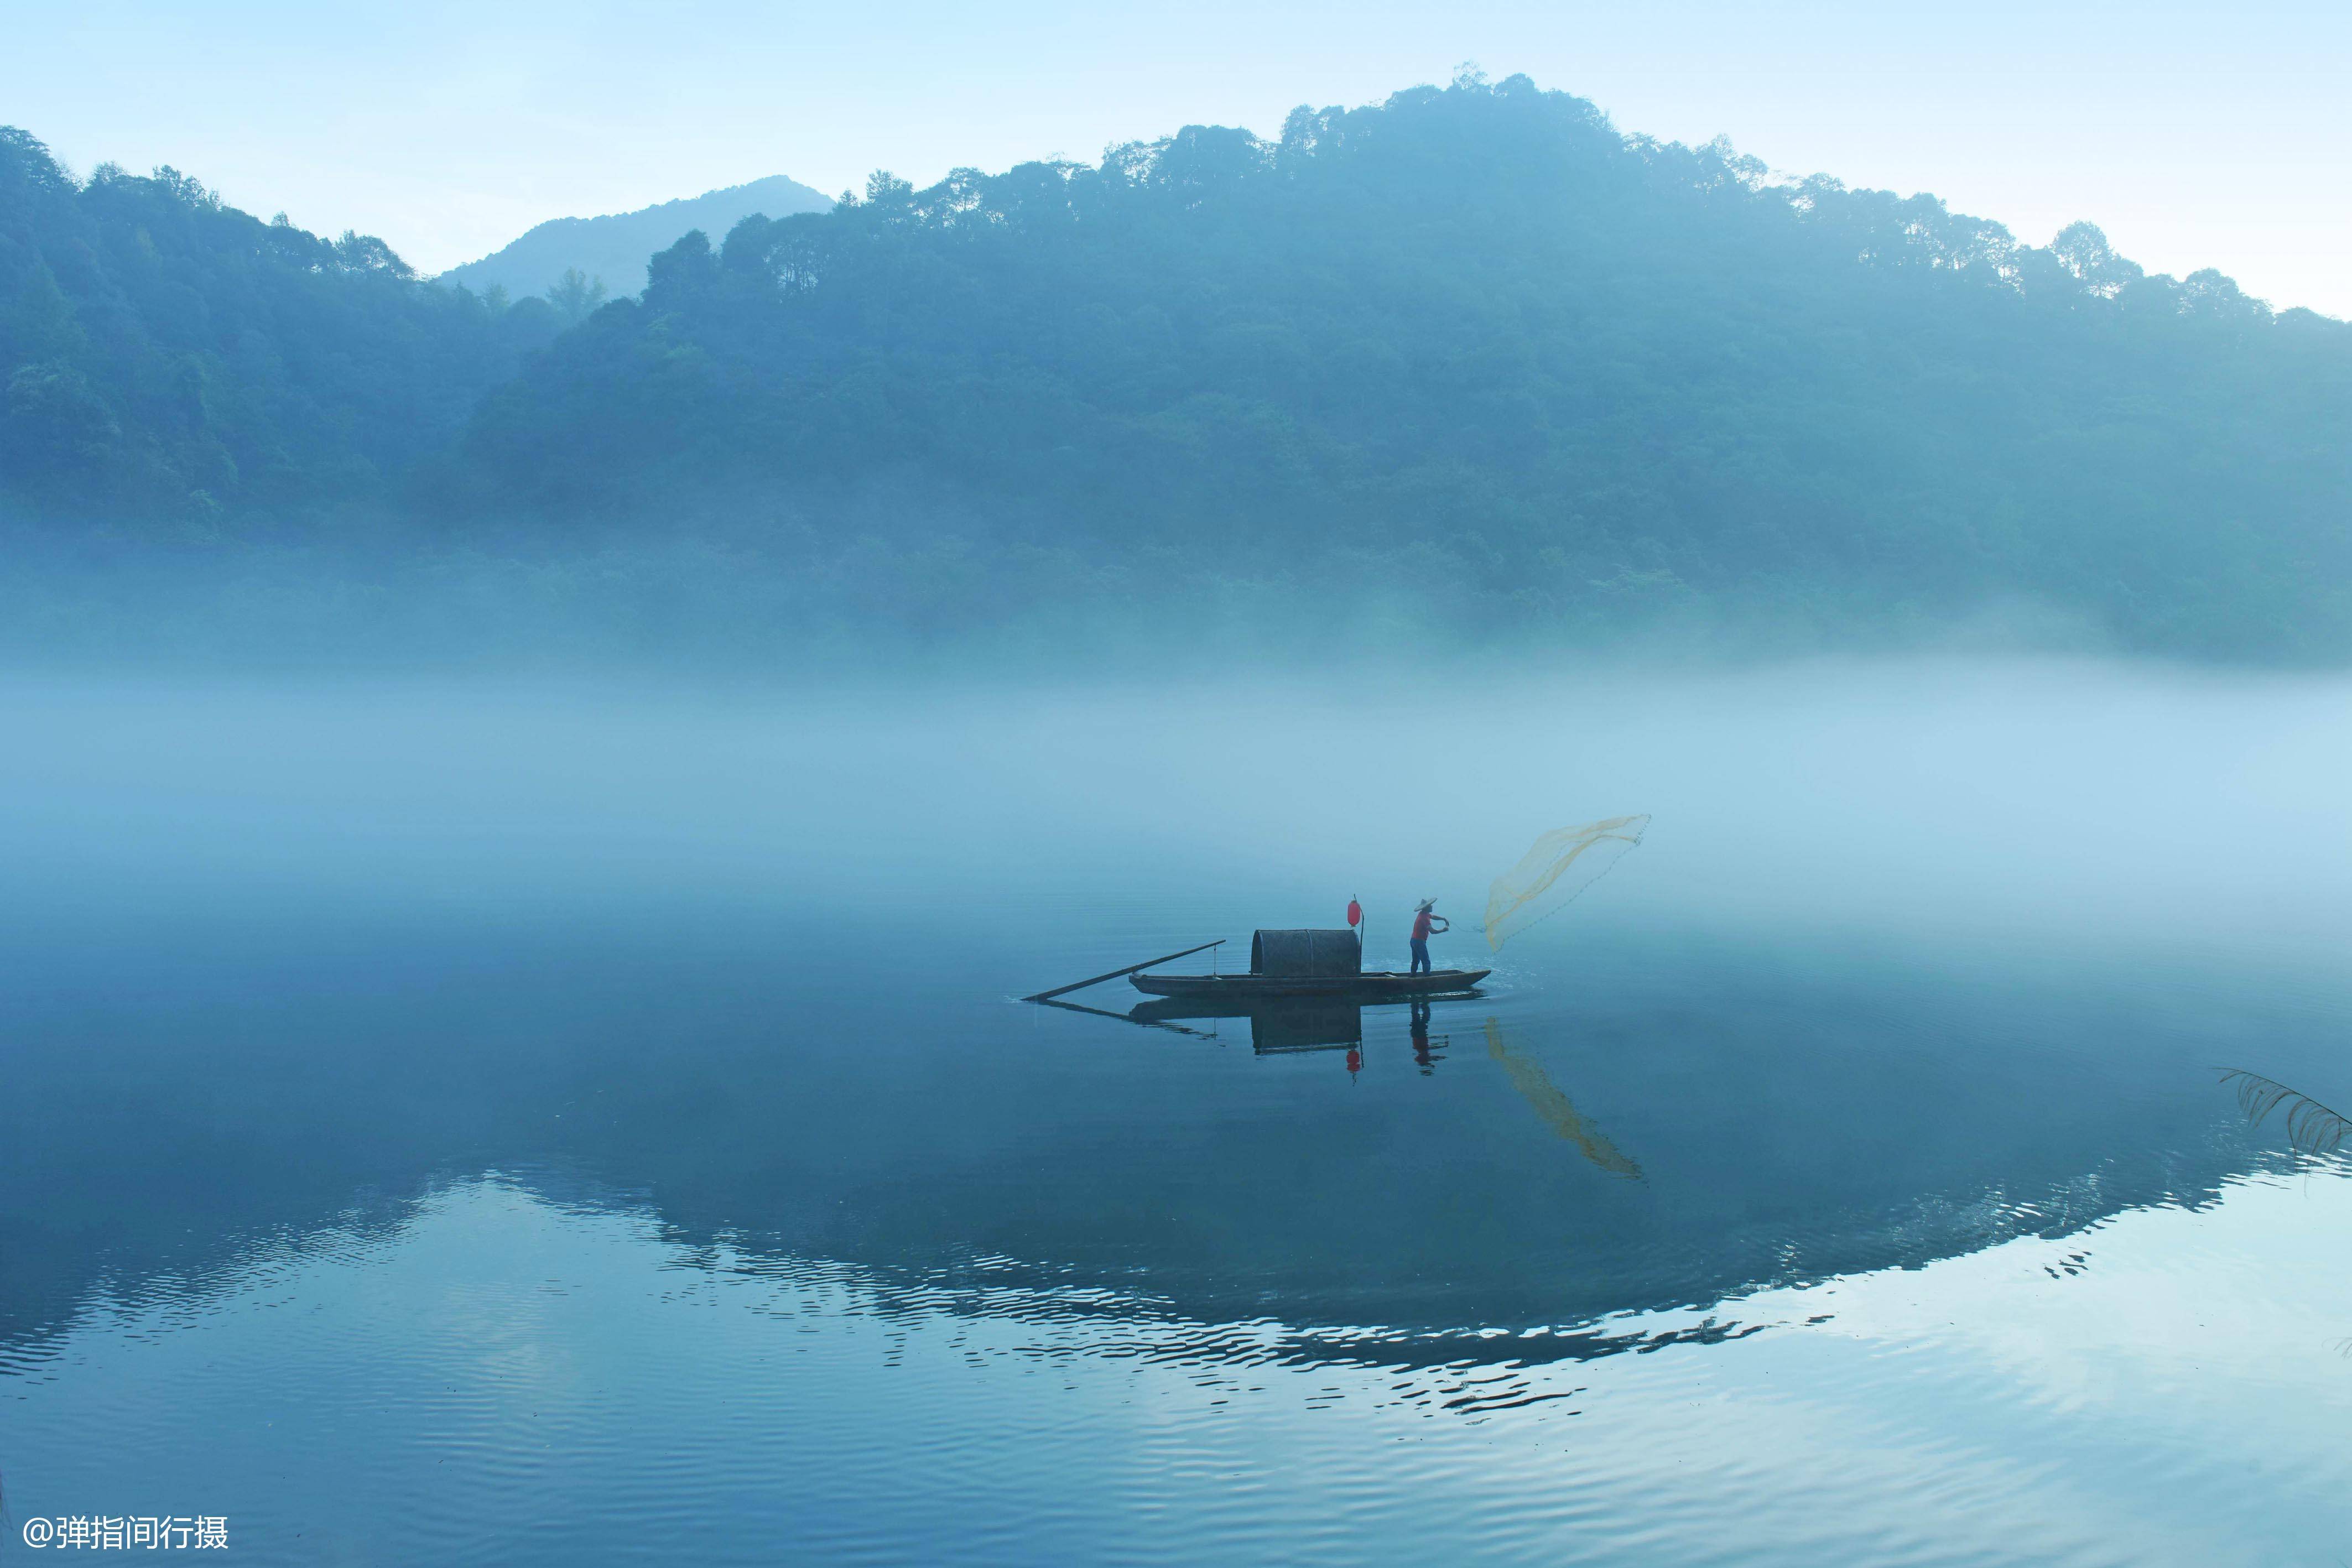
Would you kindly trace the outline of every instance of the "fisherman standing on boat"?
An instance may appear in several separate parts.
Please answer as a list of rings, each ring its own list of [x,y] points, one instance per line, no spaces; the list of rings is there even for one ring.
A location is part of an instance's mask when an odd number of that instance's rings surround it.
[[[1410,939],[1412,956],[1410,973],[1428,973],[1432,967],[1426,941],[1433,934],[1443,934],[1450,929],[1450,924],[1444,917],[1433,915],[1434,899],[1423,899],[1417,907]]]

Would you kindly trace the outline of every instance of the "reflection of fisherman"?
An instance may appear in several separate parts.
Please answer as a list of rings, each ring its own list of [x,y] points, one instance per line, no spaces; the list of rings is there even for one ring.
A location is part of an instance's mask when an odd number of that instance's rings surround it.
[[[1410,1036],[1415,1061],[1423,1076],[1432,1076],[1435,1061],[1430,1050],[1429,1028],[1431,1018],[1431,1005],[1425,998],[1416,998],[1411,1002]]]
[[[1428,973],[1432,967],[1426,941],[1433,934],[1442,934],[1450,929],[1450,924],[1445,918],[1433,915],[1434,899],[1424,899],[1418,904],[1411,934],[1410,944],[1412,954],[1411,973]]]

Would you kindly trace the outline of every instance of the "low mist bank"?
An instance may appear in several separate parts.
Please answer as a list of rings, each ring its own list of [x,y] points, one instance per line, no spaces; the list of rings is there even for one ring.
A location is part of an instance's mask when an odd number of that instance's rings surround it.
[[[489,530],[418,539],[395,519],[364,514],[299,529],[238,533],[193,528],[164,540],[145,530],[0,528],[11,569],[0,580],[0,664],[16,668],[377,673],[661,674],[756,683],[867,674],[1046,678],[1079,670],[1238,680],[1299,669],[1486,665],[1497,676],[1561,657],[1645,663],[1748,664],[1845,652],[2154,653],[2246,665],[2331,666],[2352,652],[2319,637],[2240,627],[2207,647],[2163,652],[2056,603],[2017,596],[1908,598],[1770,577],[1706,593],[1665,573],[1601,578],[1556,550],[1532,564],[1498,559],[1475,540],[1437,539],[1391,549],[1341,541],[1307,558],[1280,548],[1215,551],[1158,547],[1113,551],[1025,542],[983,529],[929,530],[853,512],[741,525],[606,529],[560,540]]]
[[[1506,949],[1505,965],[1601,922],[1769,933],[1783,925],[1843,929],[1859,945],[1991,943],[2059,954],[2142,942],[2207,950],[2335,951],[2352,936],[2352,810],[2339,785],[2352,764],[2352,680],[2200,675],[2078,661],[1820,662],[1716,675],[1591,664],[1508,675],[1308,673],[1292,680],[814,681],[779,693],[666,682],[288,682],[16,677],[0,684],[0,811],[20,917],[50,933],[71,909],[88,912],[118,952],[121,922],[322,919],[597,920],[600,911],[739,906],[761,918],[806,905],[887,942],[950,909],[981,920],[956,939],[1024,948],[986,915],[1034,898],[1083,898],[1104,908],[1103,929],[1145,954],[1259,925],[1328,925],[1358,894],[1389,939],[1414,898],[1438,895],[1471,950],[1488,882],[1549,828],[1632,811],[1653,813],[1650,839],[1574,907]]]

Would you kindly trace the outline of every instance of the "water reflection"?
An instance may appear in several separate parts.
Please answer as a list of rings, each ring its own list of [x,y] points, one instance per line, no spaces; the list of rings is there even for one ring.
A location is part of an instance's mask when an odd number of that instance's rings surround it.
[[[1430,1030],[1432,1006],[1426,999],[1416,998],[1412,1002],[1410,1038],[1414,1061],[1423,1077],[1433,1076],[1437,1064],[1444,1059],[1442,1053],[1451,1046],[1450,1036],[1438,1036],[1433,1041]]]
[[[1181,1020],[1218,1024],[1244,1023],[1253,1051],[1260,1055],[1318,1051],[1360,1051],[1362,1044],[1365,1004],[1332,998],[1282,998],[1250,1002],[1204,1002],[1189,998],[1167,998],[1139,1003],[1123,1017],[1135,1023],[1160,1024]]]
[[[2340,1230],[2352,1184],[2237,1184],[2214,1216],[2143,1213],[2101,1230],[2093,1269],[2053,1284],[2031,1265],[2060,1250],[2045,1243],[1755,1300],[1739,1315],[1661,1314],[1593,1328],[1416,1337],[1181,1318],[1152,1297],[1077,1282],[1042,1291],[982,1261],[961,1283],[924,1283],[814,1259],[673,1238],[657,1212],[622,1201],[552,1203],[522,1182],[490,1179],[436,1188],[395,1235],[306,1256],[264,1248],[196,1313],[167,1299],[100,1307],[0,1405],[12,1506],[48,1514],[121,1477],[214,1500],[252,1561],[530,1564],[642,1561],[1162,1561],[1721,1563],[1729,1540],[1742,1562],[1949,1563],[2059,1563],[2326,1562],[2340,1514],[2347,1383],[2317,1342],[2338,1333],[2327,1271],[2266,1248],[2277,1226]],[[2116,1335],[2168,1279],[2207,1336]]]
[[[408,755],[378,712],[324,705],[247,762],[256,719],[190,784],[186,740],[78,761],[5,803],[13,889],[0,917],[0,1469],[53,1467],[29,1507],[91,1508],[121,1474],[179,1477],[211,1459],[317,1514],[385,1475],[371,1524],[424,1499],[446,1528],[402,1561],[606,1561],[613,1517],[722,1521],[712,1560],[755,1561],[835,1506],[836,1557],[943,1558],[1024,1463],[1035,1512],[994,1524],[1026,1561],[1117,1557],[1125,1521],[1209,1517],[1244,1475],[1301,1481],[1198,1560],[1312,1556],[1314,1520],[1345,1514],[1362,1559],[1459,1556],[1465,1518],[1526,1522],[1526,1500],[1585,1487],[1528,1562],[1590,1557],[1595,1498],[1614,1500],[1619,1560],[1654,1563],[1660,1520],[1691,1525],[1690,1562],[1714,1561],[1775,1499],[1856,1532],[1791,1561],[1877,1561],[1968,1460],[1996,1562],[2098,1497],[2161,1505],[2214,1464],[2217,1401],[2252,1412],[2226,1468],[2242,1479],[2306,1395],[2275,1344],[2340,1337],[2340,1268],[2308,1235],[2351,1202],[2244,1204],[2304,1121],[2283,1098],[2250,1128],[2208,1065],[2240,1061],[2327,1098],[2352,1001],[2336,956],[2247,941],[2249,909],[2305,913],[2340,894],[2336,793],[2231,852],[2205,882],[2148,880],[2147,844],[2187,817],[2144,795],[2158,758],[2069,780],[2017,766],[2048,748],[1912,720],[1908,687],[1811,748],[1780,716],[1644,716],[1633,735],[1549,726],[1452,825],[1371,793],[1301,832],[1294,802],[1349,749],[1307,734],[1285,756],[1163,736],[1148,704],[1118,747],[1056,706],[907,726],[728,727],[719,746],[605,715],[506,741],[494,716]],[[1220,1018],[1008,998],[1258,918],[1328,919],[1370,844],[1414,890],[1485,860],[1476,838],[1580,772],[1629,760],[1688,827],[1603,914],[1524,943],[1476,998]],[[523,1552],[460,1551],[534,1463],[579,1476],[599,1532]],[[1386,1447],[1486,1421],[1451,1471],[1484,1486],[1480,1514],[1418,1493],[1433,1449]],[[1937,1340],[1976,1333],[1990,1348],[1950,1360],[1951,1420],[1902,1447]],[[0,774],[76,756],[90,716],[63,703],[43,745],[18,744]],[[928,1500],[940,1514],[912,1551],[875,1551],[873,1531]],[[1053,1550],[1035,1531],[1076,1498],[1110,1521]],[[1982,1392],[2048,1347],[2049,1372],[1988,1419]],[[2282,1259],[2322,1309],[2284,1318],[2264,1266]],[[1493,714],[1428,744],[1431,755],[1492,755]],[[2168,754],[2236,709],[2143,727]],[[2305,1496],[2341,1492],[2325,1415]],[[2074,1561],[2163,1560],[2139,1537],[2084,1544]],[[2017,1523],[2017,1481],[2063,1480],[2032,1529]],[[2084,1423],[2086,1383],[2147,1397]],[[1124,1448],[1084,1413],[1143,1411]],[[785,1535],[733,1529],[783,1494]],[[1720,1396],[1743,1366],[1757,1386],[1742,1421]],[[2134,1446],[2177,1405],[2178,1449]],[[336,733],[357,763],[303,771]],[[1150,1486],[1087,1466],[1127,1452]],[[454,805],[420,779],[473,779]],[[335,1561],[309,1536],[279,1560]],[[2205,810],[2228,779],[2179,787]]]
[[[1491,1018],[1485,1025],[1489,1057],[1501,1066],[1519,1093],[1558,1136],[1572,1145],[1591,1163],[1612,1175],[1641,1180],[1641,1166],[1614,1145],[1550,1081],[1539,1061],[1526,1054],[1514,1054],[1507,1048],[1502,1030]]]
[[[276,933],[269,967],[217,951],[165,984],[121,985],[118,955],[49,965],[54,991],[20,987],[9,1050],[18,1091],[0,1111],[10,1201],[0,1208],[0,1338],[59,1322],[95,1284],[134,1295],[143,1279],[202,1277],[255,1239],[397,1221],[415,1194],[488,1170],[515,1172],[563,1202],[649,1202],[680,1240],[719,1237],[778,1257],[828,1258],[912,1281],[961,1280],[985,1258],[992,1278],[1141,1291],[1195,1322],[1276,1314],[1304,1336],[1371,1324],[1404,1336],[1475,1325],[1572,1325],[1628,1311],[1708,1305],[1758,1288],[1953,1255],[2026,1233],[2062,1234],[2137,1204],[2194,1203],[2268,1156],[2210,1096],[2215,1030],[2259,1035],[2283,1064],[2330,1051],[2341,1006],[2215,971],[2155,984],[2148,970],[1997,970],[1702,943],[1675,931],[1597,936],[1579,948],[1575,979],[1521,969],[1507,990],[1463,1001],[1197,1017],[1156,1003],[1130,1011],[1004,1007],[995,955],[926,939],[932,967],[910,977],[877,933],[848,928],[810,942],[793,915],[733,913],[726,920],[555,938]],[[839,984],[813,992],[770,958],[798,940]]]
[[[1377,1009],[1406,1013],[1411,1056],[1423,1077],[1431,1077],[1452,1042],[1450,1035],[1432,1036],[1433,1003],[1425,998],[1383,1004],[1327,999],[1265,1001],[1245,1007],[1229,1002],[1217,1008],[1180,998],[1163,998],[1141,1003],[1124,1015],[1094,1009],[1071,1009],[1147,1025],[1168,1025],[1178,1020],[1246,1021],[1253,1051],[1261,1055],[1318,1051],[1345,1051],[1349,1073],[1360,1071],[1366,1012]],[[1509,1083],[1545,1124],[1601,1170],[1638,1181],[1643,1176],[1639,1164],[1614,1145],[1551,1080],[1540,1060],[1523,1048],[1515,1053],[1507,1043],[1507,1030],[1491,1016],[1482,1023],[1489,1060],[1500,1067]],[[1486,993],[1473,991],[1464,999],[1475,999]]]

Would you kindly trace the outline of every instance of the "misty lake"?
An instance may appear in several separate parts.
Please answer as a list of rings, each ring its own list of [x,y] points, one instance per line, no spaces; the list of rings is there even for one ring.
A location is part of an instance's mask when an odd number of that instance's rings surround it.
[[[2336,1563],[2352,1485],[2352,1165],[2290,1148],[2282,1114],[2252,1125],[2221,1071],[2243,1068],[2352,1111],[2352,683],[2042,662],[1949,662],[1649,674],[1601,668],[1411,684],[1377,673],[1229,687],[1048,685],[699,692],[656,685],[14,681],[1,686],[0,1475],[9,1556],[36,1516],[216,1516],[236,1561],[274,1563]],[[1549,828],[1643,810],[1649,839],[1570,907],[1509,943],[1480,996],[1276,1019],[1181,1017],[1116,981],[1043,1009],[1021,994],[1218,936],[1240,967],[1253,926],[1334,925],[1361,898],[1373,964],[1400,968],[1414,899],[1454,918],[1437,962],[1489,963],[1475,927],[1488,882]]]

